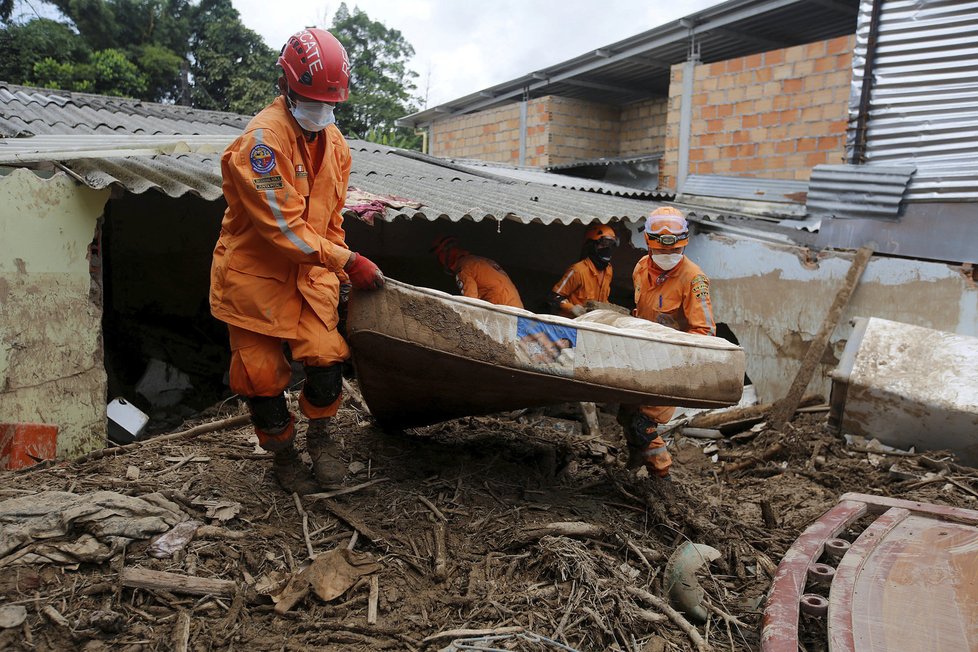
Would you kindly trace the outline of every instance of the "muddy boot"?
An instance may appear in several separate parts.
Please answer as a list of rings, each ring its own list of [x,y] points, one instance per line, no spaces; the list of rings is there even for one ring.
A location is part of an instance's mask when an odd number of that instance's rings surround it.
[[[273,473],[278,483],[285,492],[296,493],[301,496],[319,491],[319,486],[293,446],[289,444],[288,446],[274,453],[273,462]]]
[[[324,487],[341,486],[344,476],[344,465],[339,456],[339,449],[332,437],[332,418],[320,418],[318,419],[310,419],[306,435],[307,449],[312,460],[313,473],[317,481]]]

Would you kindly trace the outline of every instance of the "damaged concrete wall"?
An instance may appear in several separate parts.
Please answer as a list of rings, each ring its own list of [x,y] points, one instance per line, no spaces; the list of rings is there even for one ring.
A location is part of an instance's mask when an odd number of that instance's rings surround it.
[[[760,401],[769,402],[785,396],[806,352],[844,280],[854,253],[825,250],[817,254],[806,248],[712,234],[702,234],[692,239],[687,253],[710,275],[716,321],[727,323],[747,353],[747,374],[755,385]],[[978,336],[978,285],[963,266],[889,257],[873,257],[831,339],[820,369],[807,390],[828,397],[831,371],[836,367],[852,328],[852,317],[875,317],[965,335]]]
[[[11,422],[40,422],[59,425],[58,456],[62,458],[76,456],[104,446],[106,434],[106,385],[101,334],[101,292],[98,259],[91,260],[90,248],[96,235],[98,220],[110,195],[108,190],[95,191],[79,185],[62,173],[47,179],[20,168],[0,178],[0,306],[0,420]]]

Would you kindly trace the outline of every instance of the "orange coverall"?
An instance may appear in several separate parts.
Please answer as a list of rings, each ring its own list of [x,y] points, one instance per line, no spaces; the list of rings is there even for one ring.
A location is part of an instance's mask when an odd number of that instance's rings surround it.
[[[455,264],[457,285],[464,296],[481,299],[494,304],[511,306],[519,308],[524,307],[517,289],[505,271],[494,261],[483,257],[470,254],[466,254],[459,257]]]
[[[212,315],[228,324],[232,354],[229,383],[232,391],[245,396],[274,396],[282,393],[291,379],[291,368],[282,351],[282,340],[289,342],[294,360],[322,368],[349,358],[348,346],[337,330],[340,279],[347,279],[343,269],[352,254],[346,246],[341,213],[345,201],[351,164],[350,150],[341,132],[332,124],[309,143],[280,96],[253,118],[242,133],[222,155],[223,191],[228,204],[212,261],[210,304]],[[309,419],[335,415],[341,399],[324,408],[312,406],[302,395],[299,406]]]
[[[634,295],[636,307],[634,315],[684,332],[716,336],[716,329],[709,292],[709,279],[697,265],[684,256],[678,265],[669,271],[662,271],[646,254],[636,265],[633,271]],[[672,462],[664,441],[658,435],[649,445],[645,452],[647,460],[659,475],[667,474]],[[647,417],[659,424],[667,423],[674,415],[676,408],[665,406],[640,406],[639,411]]]
[[[565,317],[574,318],[570,310],[571,305],[584,305],[588,300],[608,301],[613,273],[612,265],[608,265],[604,270],[598,270],[590,258],[585,258],[570,266],[557,284],[553,287],[552,292],[567,299],[560,304],[560,314]]]

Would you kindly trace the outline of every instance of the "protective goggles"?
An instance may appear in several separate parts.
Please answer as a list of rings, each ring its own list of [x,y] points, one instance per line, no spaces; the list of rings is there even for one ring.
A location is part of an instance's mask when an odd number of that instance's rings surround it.
[[[688,231],[677,235],[671,234],[655,234],[646,232],[645,235],[648,245],[653,242],[657,242],[665,247],[672,247],[676,246],[680,243],[685,243],[688,239],[689,236]]]

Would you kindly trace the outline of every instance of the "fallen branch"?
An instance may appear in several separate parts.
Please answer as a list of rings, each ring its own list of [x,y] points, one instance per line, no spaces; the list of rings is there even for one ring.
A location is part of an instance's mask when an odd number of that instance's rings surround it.
[[[370,415],[370,411],[360,393],[345,377],[342,381],[342,387],[349,402],[358,410],[367,415]]]
[[[442,639],[449,638],[453,639],[470,637],[499,635],[520,633],[524,631],[524,628],[520,626],[507,626],[507,627],[480,629],[458,629],[448,630],[434,634],[422,639],[423,644]]]
[[[239,415],[218,421],[202,424],[186,430],[142,440],[138,440],[130,444],[97,450],[69,461],[73,464],[78,464],[110,456],[121,454],[126,454],[149,444],[154,444],[182,439],[189,439],[207,433],[229,428],[236,428],[250,423],[250,415]],[[40,464],[30,468],[35,469],[41,466]]]
[[[730,473],[746,469],[752,467],[760,461],[768,460],[783,451],[784,447],[782,443],[778,442],[773,444],[759,454],[750,456],[743,460],[724,464],[721,470],[725,473]]]
[[[173,642],[175,652],[187,652],[189,648],[189,644],[191,620],[190,614],[186,609],[181,609],[177,616],[173,631]]]
[[[350,487],[349,487],[326,492],[314,493],[305,495],[304,498],[309,499],[325,499],[356,492],[375,484],[388,481],[388,478],[378,478]]]
[[[377,621],[378,615],[379,587],[379,579],[376,574],[370,576],[370,585],[368,603],[368,610],[367,621],[368,625],[375,625]]]
[[[184,575],[168,572],[156,571],[140,568],[128,567],[122,569],[120,579],[123,587],[170,591],[174,593],[196,595],[213,595],[229,597],[233,597],[238,590],[238,584],[233,581]]]
[[[524,541],[539,539],[545,536],[555,536],[589,538],[604,538],[607,533],[605,529],[585,522],[552,522],[552,523],[524,528],[520,538]]]
[[[676,625],[685,632],[699,652],[706,652],[711,649],[709,645],[703,638],[695,627],[681,614],[663,600],[652,594],[638,587],[626,586],[626,591],[631,595],[651,604],[663,613]]]
[[[439,521],[434,524],[434,549],[433,560],[434,576],[437,581],[442,582],[446,580],[448,576],[447,567],[446,527],[445,521]]]

